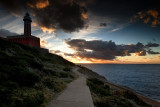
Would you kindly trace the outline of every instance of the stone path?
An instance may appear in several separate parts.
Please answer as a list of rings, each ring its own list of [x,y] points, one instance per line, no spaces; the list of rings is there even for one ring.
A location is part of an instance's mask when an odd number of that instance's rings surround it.
[[[86,79],[85,75],[81,74],[76,70],[78,69],[74,69],[74,73],[75,71],[79,76],[80,77],[76,80],[70,83],[66,89],[57,97],[58,98],[52,101],[51,102],[47,107],[94,107],[89,88],[86,84]]]

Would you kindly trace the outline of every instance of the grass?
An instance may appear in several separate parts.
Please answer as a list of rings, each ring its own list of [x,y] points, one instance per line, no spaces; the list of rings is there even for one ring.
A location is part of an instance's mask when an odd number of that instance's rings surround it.
[[[96,95],[101,97],[105,96],[109,96],[110,94],[110,88],[108,86],[104,85],[105,84],[101,81],[95,78],[91,78],[87,80],[87,84],[89,87],[91,91],[91,92],[96,93]]]
[[[104,84],[104,82],[96,78],[88,78],[87,81],[87,85],[89,86],[92,96],[92,97],[95,107],[138,107],[136,106],[143,107],[151,107],[151,105],[149,105],[144,102],[136,96],[133,92],[129,91],[122,92],[111,88],[107,85]]]
[[[129,91],[125,91],[123,95],[124,95],[124,97],[134,101],[138,104],[137,105],[148,107],[151,107],[151,105],[147,104],[142,100],[137,97],[138,96],[133,93],[134,92]]]
[[[55,94],[60,92],[65,89],[66,85],[77,77],[76,76],[72,71],[71,68],[74,64],[68,61],[57,55],[52,54],[48,53],[42,53],[35,48],[32,48],[28,46],[20,44],[16,44],[0,39],[0,103],[1,107],[45,107],[46,104],[53,98]],[[51,66],[49,66],[45,65],[47,64]]]
[[[52,89],[57,92],[59,92],[66,88],[66,84],[62,79],[52,76],[54,77],[48,76],[46,77],[44,77],[43,80],[43,84],[50,89]]]

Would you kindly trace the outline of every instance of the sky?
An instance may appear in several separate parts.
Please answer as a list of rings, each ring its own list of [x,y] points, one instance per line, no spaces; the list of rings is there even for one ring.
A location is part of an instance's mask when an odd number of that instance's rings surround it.
[[[4,37],[9,36],[19,35],[24,33],[24,25],[23,18],[26,12],[28,12],[32,19],[32,35],[39,37],[41,40],[41,47],[49,49],[50,53],[57,54],[72,62],[77,63],[100,63],[123,64],[160,64],[160,9],[159,4],[157,0],[131,0],[133,1],[125,0],[60,0],[5,0],[7,1],[0,0],[0,36]]]

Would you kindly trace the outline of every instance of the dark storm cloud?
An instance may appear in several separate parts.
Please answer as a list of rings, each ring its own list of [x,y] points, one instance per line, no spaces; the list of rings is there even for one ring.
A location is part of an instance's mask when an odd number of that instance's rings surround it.
[[[23,13],[24,11],[24,6],[23,2],[24,4],[23,0],[0,0],[0,5],[4,6],[5,7],[14,14],[18,15],[22,14],[21,15],[25,13]]]
[[[73,57],[74,55],[75,54],[65,53],[64,54],[65,56],[69,56]]]
[[[70,32],[77,31],[87,26],[84,20],[87,19],[85,13],[88,11],[92,13],[93,15],[98,16],[106,16],[111,18],[118,19],[118,22],[122,22],[122,23],[127,21],[134,15],[138,13],[136,12],[145,11],[149,9],[156,8],[160,9],[159,8],[159,1],[157,0],[131,0],[133,1],[125,0],[0,0],[0,5],[7,8],[8,10],[17,15],[22,14],[26,8],[30,11],[32,11],[34,17],[40,27],[45,27],[49,29],[61,29],[67,32]]]
[[[10,11],[15,14],[19,14],[23,12],[20,12],[25,9],[23,8],[28,8],[33,14],[33,16],[40,27],[44,27],[50,29],[61,29],[67,32],[72,32],[77,31],[85,27],[85,18],[83,17],[84,15],[87,11],[85,7],[83,6],[82,6],[73,0],[5,0],[1,0],[0,3],[2,5],[8,9]]]
[[[19,34],[15,33],[14,33],[4,29],[0,29],[0,35],[1,37],[14,36]]]
[[[99,40],[87,41],[83,39],[75,39],[71,40],[66,40],[66,42],[70,47],[70,48],[75,50],[76,51],[75,55],[84,58],[93,58],[97,59],[112,60],[116,58],[116,56],[130,56],[132,52],[139,56],[145,56],[147,51],[150,55],[152,51],[152,55],[153,53],[153,52],[150,48],[146,48],[146,46],[139,42],[137,44],[127,45],[118,45],[114,43],[116,42],[110,41],[105,41]]]
[[[92,12],[93,13],[99,16],[104,16],[106,15],[115,17],[120,18],[118,17],[123,18],[127,19],[125,18],[128,16],[133,16],[131,15],[135,14],[140,11],[152,8],[159,8],[159,4],[157,0],[151,0],[153,1],[149,0],[96,0],[93,5],[88,6],[88,7]]]
[[[106,27],[108,25],[105,23],[100,23],[101,28],[102,27]]]
[[[148,50],[148,54],[160,54],[159,52],[155,52],[150,49]]]
[[[147,44],[146,47],[159,47],[160,45],[160,44],[155,43],[151,43],[151,42]]]

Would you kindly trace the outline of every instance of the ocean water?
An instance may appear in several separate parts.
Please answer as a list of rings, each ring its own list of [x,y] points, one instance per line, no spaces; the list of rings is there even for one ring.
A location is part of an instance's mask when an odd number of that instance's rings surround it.
[[[160,65],[141,64],[137,65],[139,64],[79,64],[86,67],[94,71],[103,76],[109,81],[115,84],[128,87],[143,95],[160,102]]]

